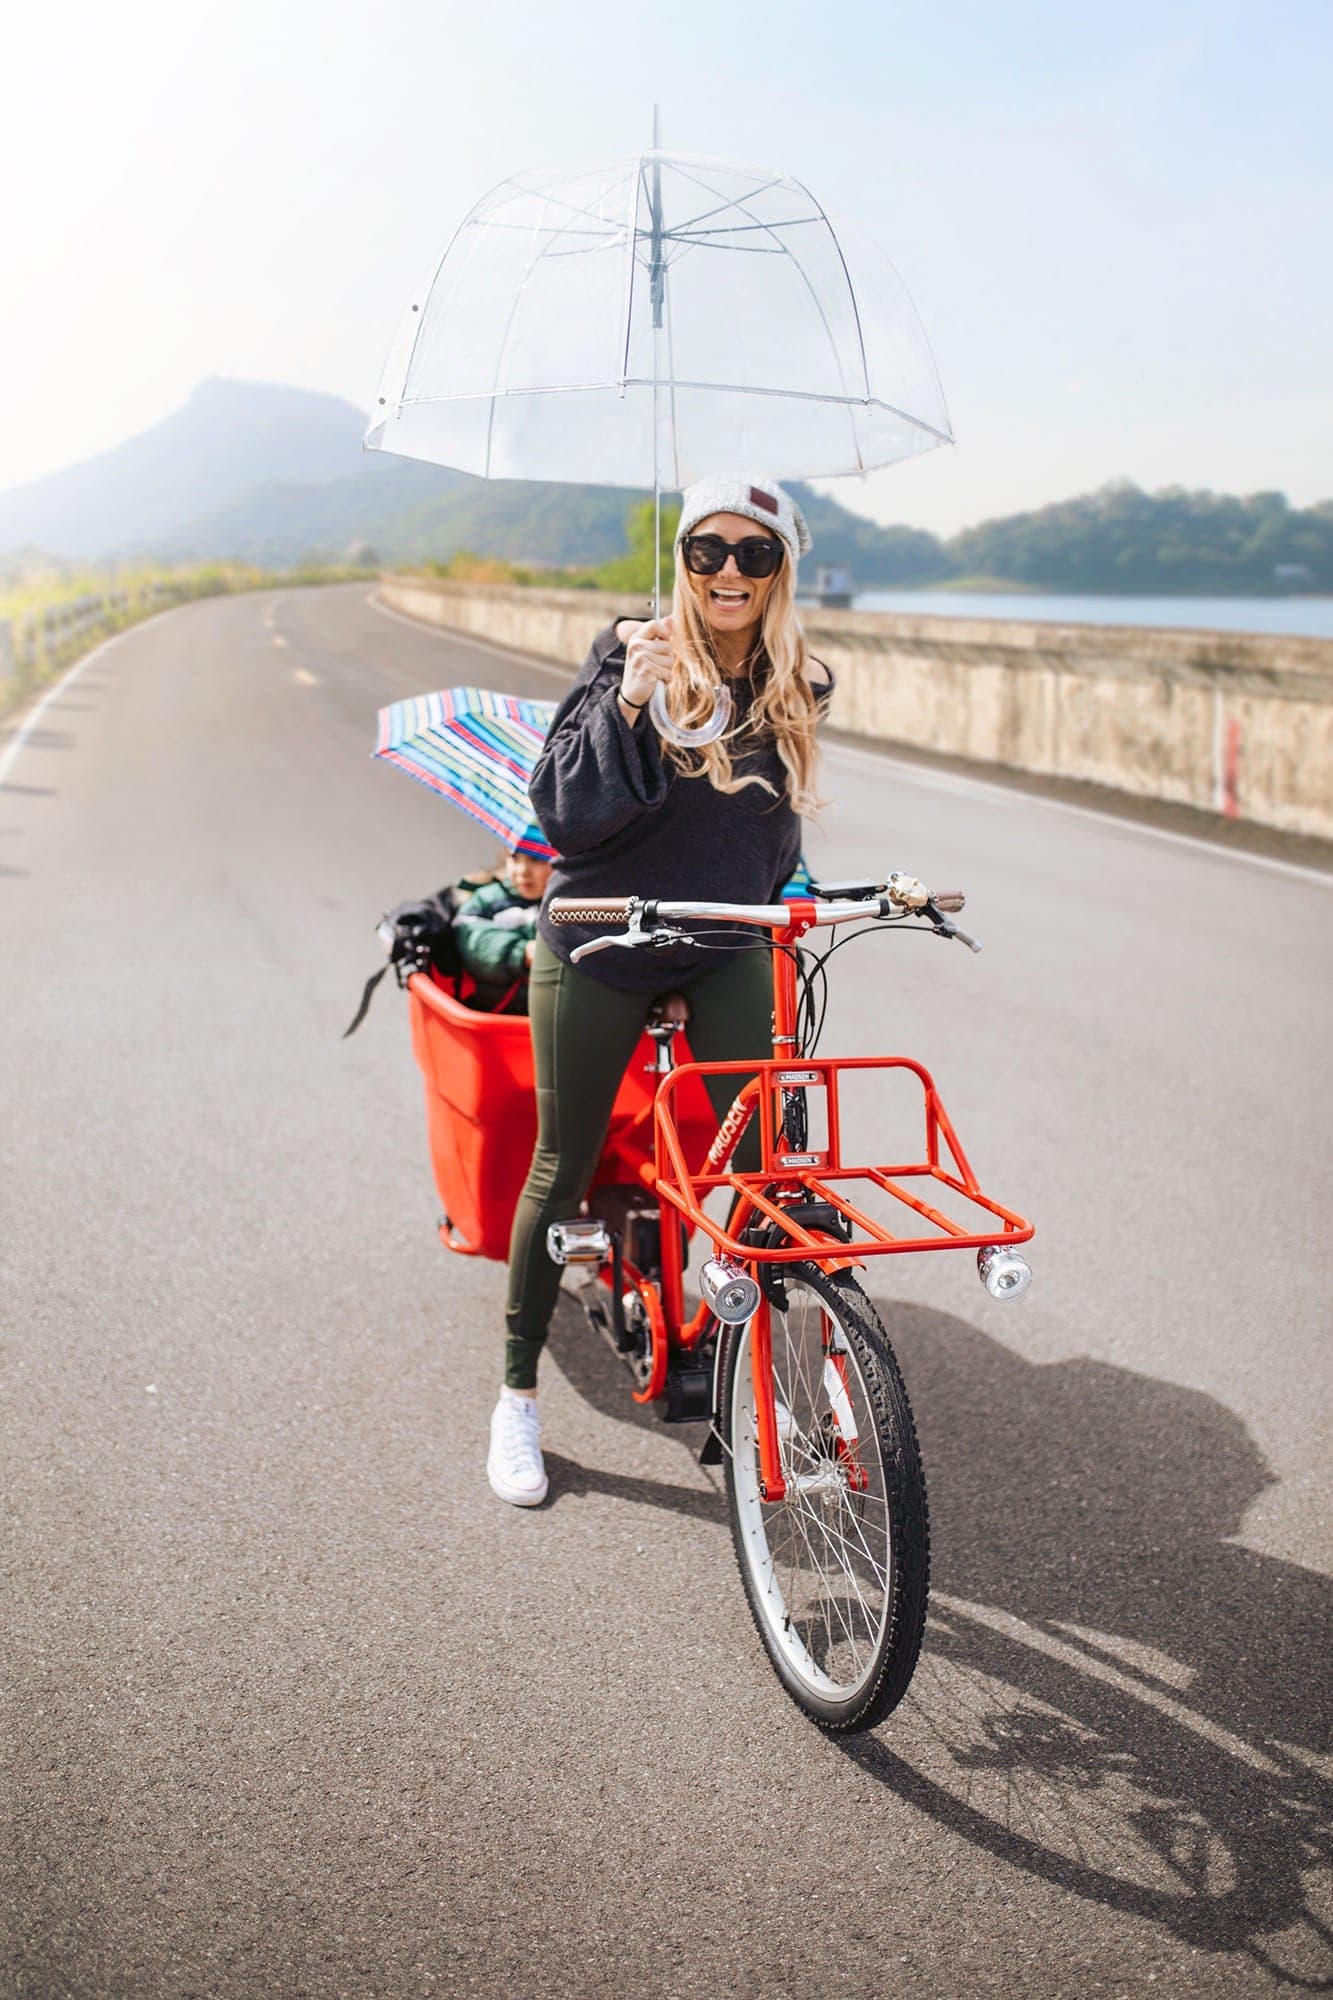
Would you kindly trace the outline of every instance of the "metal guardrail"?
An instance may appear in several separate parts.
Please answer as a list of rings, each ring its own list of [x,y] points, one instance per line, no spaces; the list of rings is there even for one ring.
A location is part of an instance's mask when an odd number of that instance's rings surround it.
[[[189,579],[155,581],[132,589],[121,588],[65,599],[19,619],[0,620],[0,692],[15,681],[31,679],[75,656],[89,638],[115,629],[138,603],[161,604],[194,595],[194,587]]]

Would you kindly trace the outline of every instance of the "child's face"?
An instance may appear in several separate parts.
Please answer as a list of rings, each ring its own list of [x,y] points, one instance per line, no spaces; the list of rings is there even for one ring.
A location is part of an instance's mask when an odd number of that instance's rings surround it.
[[[524,900],[537,900],[544,894],[551,872],[551,864],[523,853],[513,853],[508,856],[506,867],[506,879],[513,892]]]

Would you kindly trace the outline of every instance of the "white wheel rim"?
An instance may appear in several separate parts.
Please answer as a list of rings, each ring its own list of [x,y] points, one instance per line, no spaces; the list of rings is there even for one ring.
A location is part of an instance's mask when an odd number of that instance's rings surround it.
[[[788,1421],[779,1421],[788,1499],[770,1505],[761,1500],[749,1327],[741,1334],[734,1366],[730,1445],[738,1522],[756,1603],[774,1650],[805,1689],[827,1700],[850,1702],[863,1692],[874,1674],[892,1604],[892,1525],[881,1445],[862,1371],[852,1350],[823,1300],[799,1280],[789,1281],[789,1314],[773,1313],[774,1384]],[[825,1326],[832,1329],[847,1381],[841,1395],[828,1392],[823,1369],[812,1366]],[[867,1481],[866,1492],[854,1495],[832,1452],[849,1427],[854,1430],[853,1461]],[[831,1429],[834,1402],[840,1405]]]

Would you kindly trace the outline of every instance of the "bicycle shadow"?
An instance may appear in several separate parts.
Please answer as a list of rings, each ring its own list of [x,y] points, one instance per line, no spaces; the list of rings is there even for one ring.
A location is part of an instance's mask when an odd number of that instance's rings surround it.
[[[543,1455],[550,1485],[548,1505],[553,1505],[564,1499],[603,1495],[662,1508],[690,1519],[705,1520],[725,1527],[726,1507],[720,1487],[689,1488],[654,1479],[606,1472],[548,1450]]]
[[[1247,1508],[1274,1480],[1240,1417],[1205,1394],[1085,1358],[1034,1365],[960,1318],[882,1299],[877,1302],[903,1365],[921,1434],[932,1508],[932,1614],[921,1664],[905,1703],[881,1731],[840,1745],[860,1768],[951,1829],[1012,1864],[1123,1914],[1155,1919],[1198,1950],[1245,1953],[1272,1975],[1312,1989],[1329,1983],[1330,1928],[1311,1902],[1314,1882],[1330,1861],[1327,1711],[1320,1669],[1333,1625],[1333,1586],[1317,1573],[1231,1543]]]
[[[641,1430],[658,1431],[662,1423],[652,1408],[632,1401],[633,1382],[628,1371],[604,1339],[587,1322],[576,1290],[561,1290],[550,1327],[546,1349],[577,1393],[596,1411]],[[697,1446],[702,1440],[703,1428],[692,1424],[681,1428],[682,1441]]]
[[[1245,1512],[1274,1479],[1242,1420],[1208,1395],[1086,1358],[1034,1365],[961,1318],[884,1298],[876,1301],[902,1362],[921,1435],[932,1513],[932,1606],[924,1653],[907,1699],[880,1730],[836,1745],[866,1773],[951,1831],[1024,1871],[1128,1917],[1150,1918],[1199,1951],[1244,1953],[1270,1976],[1312,1990],[1328,1985],[1330,1929],[1312,1899],[1332,1854],[1325,1676],[1333,1617],[1333,1584],[1314,1572],[1233,1544]],[[576,1301],[563,1297],[552,1332],[552,1352],[574,1387],[600,1411],[641,1428],[657,1420],[630,1401],[620,1365],[583,1323]],[[569,1464],[559,1481],[720,1521],[721,1504],[687,1488],[592,1473]]]

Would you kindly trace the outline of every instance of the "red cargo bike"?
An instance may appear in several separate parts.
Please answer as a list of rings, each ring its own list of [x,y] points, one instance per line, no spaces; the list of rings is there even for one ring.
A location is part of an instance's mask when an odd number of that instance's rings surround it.
[[[890,1712],[908,1687],[923,1637],[928,1589],[928,1507],[914,1420],[889,1336],[854,1272],[874,1256],[970,1251],[992,1296],[1019,1297],[1031,1276],[1018,1250],[1033,1226],[982,1191],[927,1070],[908,1057],[822,1057],[817,1052],[829,958],[802,942],[823,926],[925,927],[977,947],[951,920],[961,903],[896,874],[885,881],[813,885],[810,896],[771,905],[558,898],[548,908],[554,922],[623,924],[618,934],[585,942],[573,955],[684,943],[748,945],[771,950],[774,998],[772,1058],[705,1065],[680,1059],[688,1008],[678,994],[660,1003],[626,1075],[583,1214],[550,1227],[547,1247],[556,1263],[585,1266],[584,1310],[627,1366],[635,1400],[654,1404],[666,1421],[708,1421],[702,1460],[723,1463],[734,1546],[755,1624],[784,1688],[828,1730],[864,1730]],[[502,1259],[537,1125],[528,1024],[464,1008],[437,974],[408,980],[415,1051],[424,1074],[433,1162],[443,1204],[440,1235],[450,1250]],[[903,1161],[861,1166],[846,1159],[842,1135],[846,1107],[871,1072],[897,1072],[920,1088],[920,1151]],[[734,1074],[737,1095],[719,1128],[701,1079]],[[757,1118],[762,1162],[753,1173],[731,1169],[737,1142]],[[708,1252],[697,1271],[698,1307],[687,1309],[684,1274],[692,1240]]]

